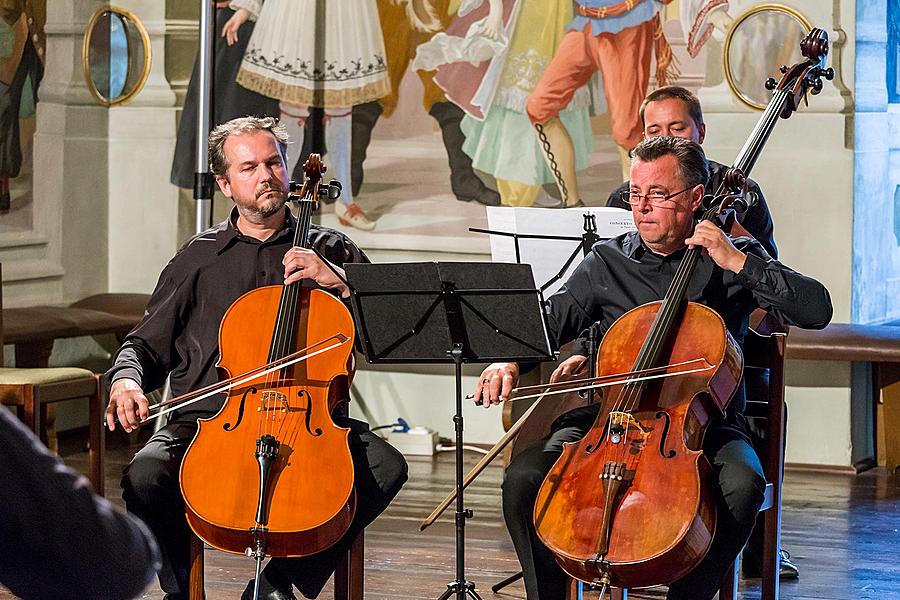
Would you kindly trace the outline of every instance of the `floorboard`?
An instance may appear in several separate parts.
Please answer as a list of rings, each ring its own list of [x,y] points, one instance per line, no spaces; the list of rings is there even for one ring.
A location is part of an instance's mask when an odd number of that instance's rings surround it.
[[[900,542],[900,479],[879,468],[857,476],[835,473],[790,471],[785,475],[783,543],[801,569],[800,580],[782,583],[782,600],[808,600],[900,598],[900,569],[897,559]],[[452,487],[454,475],[453,454],[441,454],[434,460],[410,458],[410,479],[391,507],[366,530],[366,600],[437,599],[455,575],[455,540],[452,509],[423,534],[417,530],[420,522]],[[518,571],[518,564],[501,517],[499,486],[502,475],[500,467],[490,467],[467,489],[466,504],[476,513],[466,527],[466,577],[475,582],[483,599],[513,600],[526,597],[520,581],[495,595],[489,586]],[[237,599],[253,572],[253,563],[247,558],[206,549],[207,600]],[[120,505],[118,477],[134,449],[124,446],[108,450],[107,487],[111,500]],[[740,581],[740,599],[754,600],[760,597],[758,580]],[[66,457],[67,462],[78,469],[86,468],[86,454],[78,452]],[[664,589],[631,593],[632,599],[664,598]],[[151,600],[163,598],[155,581],[140,598]],[[466,462],[471,465],[478,461],[479,455],[466,451]],[[332,598],[331,583],[320,598]],[[0,589],[0,599],[15,598],[8,592]]]

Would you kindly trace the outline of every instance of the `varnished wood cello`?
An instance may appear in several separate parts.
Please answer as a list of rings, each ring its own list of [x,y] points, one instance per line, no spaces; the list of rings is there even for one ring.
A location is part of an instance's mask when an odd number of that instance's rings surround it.
[[[635,377],[609,389],[593,427],[580,441],[565,445],[562,455],[546,477],[535,503],[534,520],[538,535],[565,571],[579,580],[632,589],[673,582],[695,568],[708,551],[715,528],[716,511],[711,490],[711,467],[701,451],[704,428],[710,420],[723,414],[742,376],[742,354],[718,314],[705,306],[685,301],[687,285],[703,249],[689,248],[664,299],[635,308],[618,319],[606,333],[600,347],[596,373],[601,377],[667,366],[674,375],[681,366],[698,360],[709,368],[652,383]],[[815,28],[800,45],[807,60],[790,68],[782,67],[784,75],[779,83],[772,82],[774,97],[740,154],[726,181],[704,218],[728,227],[724,209],[741,196],[747,178],[778,118],[789,118],[809,91],[816,93],[822,89],[822,78],[831,79],[834,71],[823,67],[828,48],[826,32]]]
[[[342,302],[325,291],[303,287],[299,281],[288,285],[268,286],[249,291],[234,302],[223,317],[219,334],[220,359],[218,366],[229,373],[257,373],[262,365],[276,364],[256,375],[234,381],[224,406],[215,417],[200,420],[199,429],[181,464],[180,478],[188,522],[197,535],[212,546],[232,553],[247,553],[257,558],[257,571],[263,556],[303,556],[323,551],[343,536],[355,513],[354,470],[348,443],[349,429],[335,425],[330,413],[347,388],[355,333],[352,317]],[[318,156],[312,155],[304,167],[306,178],[301,194],[294,245],[308,248],[311,218],[324,168]],[[301,354],[284,367],[284,357]]]

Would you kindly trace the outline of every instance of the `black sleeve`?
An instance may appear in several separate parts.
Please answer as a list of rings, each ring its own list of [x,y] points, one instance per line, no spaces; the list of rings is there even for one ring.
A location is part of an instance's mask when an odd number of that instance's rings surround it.
[[[182,361],[175,348],[175,341],[182,330],[184,313],[190,286],[184,280],[183,270],[176,267],[179,261],[188,260],[181,251],[165,268],[149,301],[143,319],[128,335],[124,343],[115,355],[113,365],[104,377],[107,387],[120,378],[130,378],[138,382],[145,393],[157,389],[164,383],[167,375]]]
[[[812,329],[823,329],[831,320],[833,312],[830,296],[826,288],[817,280],[799,273],[768,256],[757,241],[746,238],[738,238],[734,244],[748,256],[741,271],[734,276],[737,283],[749,290],[759,307],[771,312],[786,324]]]
[[[602,299],[599,295],[605,287],[606,264],[595,249],[578,265],[563,287],[545,301],[545,311],[549,337],[557,349],[566,343],[576,339],[599,318],[602,307]]]
[[[149,583],[160,566],[157,544],[148,529],[137,519],[115,508],[106,500],[93,494],[88,481],[65,466],[57,456],[51,453],[6,408],[0,408],[0,502],[0,570],[0,582],[18,596],[24,598],[103,598],[113,600],[137,597]]]

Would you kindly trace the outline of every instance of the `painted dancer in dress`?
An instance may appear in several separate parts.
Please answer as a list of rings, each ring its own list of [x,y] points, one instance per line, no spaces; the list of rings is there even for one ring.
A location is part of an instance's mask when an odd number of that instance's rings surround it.
[[[226,36],[237,35],[237,29],[249,19],[256,19],[256,25],[237,76],[237,82],[244,87],[281,101],[281,119],[295,143],[288,150],[288,168],[290,172],[300,157],[306,121],[311,107],[322,107],[325,112],[325,142],[332,176],[344,184],[343,196],[335,205],[335,212],[341,224],[371,231],[376,226],[353,200],[350,184],[351,112],[353,106],[375,100],[389,93],[390,87],[378,14],[374,0],[232,0],[231,7],[237,11],[225,27]]]
[[[531,2],[520,0],[466,0],[460,6],[457,16],[445,34],[439,34],[418,49],[416,64],[426,68],[437,68],[435,82],[445,90],[447,97],[467,111],[461,126],[466,139],[462,149],[472,158],[474,167],[495,177],[503,204],[509,206],[532,206],[543,184],[556,181],[545,162],[537,139],[525,111],[526,101],[550,62],[564,34],[564,26],[573,18],[570,0]],[[576,170],[586,169],[592,141],[588,109],[590,98],[587,88],[583,87],[576,92],[571,103],[560,112],[560,118],[572,135]]]

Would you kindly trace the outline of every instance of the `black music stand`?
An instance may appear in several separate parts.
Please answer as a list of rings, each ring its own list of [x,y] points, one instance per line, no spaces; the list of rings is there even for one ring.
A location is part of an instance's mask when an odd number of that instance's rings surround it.
[[[430,263],[373,264],[348,263],[344,267],[351,290],[351,300],[358,332],[367,361],[371,363],[455,363],[456,412],[453,418],[456,436],[456,578],[438,600],[445,600],[455,595],[458,600],[465,600],[467,596],[480,600],[473,582],[465,580],[465,520],[474,514],[464,506],[463,468],[462,363],[512,361],[541,361],[554,359],[543,318],[541,292],[535,288],[530,264],[428,262]]]

